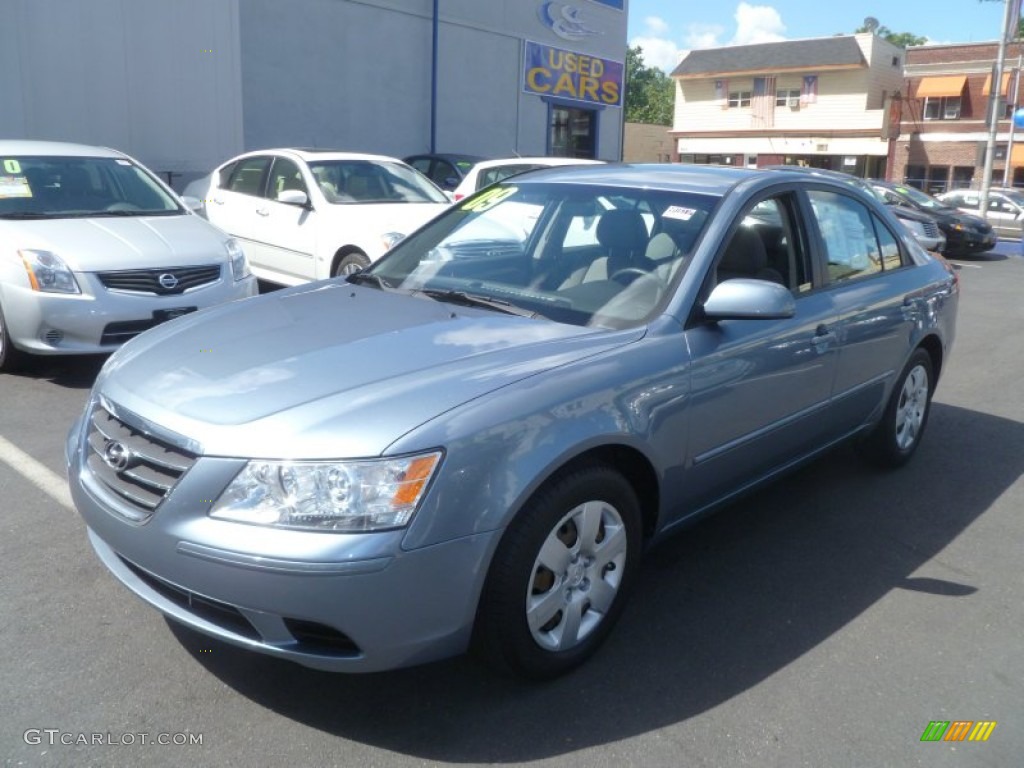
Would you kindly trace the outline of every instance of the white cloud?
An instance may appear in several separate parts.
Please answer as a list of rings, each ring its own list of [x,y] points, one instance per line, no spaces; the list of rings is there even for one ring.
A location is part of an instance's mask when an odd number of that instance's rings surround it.
[[[719,40],[725,30],[721,25],[711,24],[691,23],[687,27],[684,39],[686,46],[690,49],[702,49],[718,47],[720,44]]]
[[[737,30],[730,44],[736,45],[749,44],[755,44],[785,40],[784,33],[786,29],[779,13],[774,7],[763,5],[751,5],[745,2],[740,2],[734,15],[737,25]]]
[[[647,34],[657,37],[665,35],[669,29],[669,25],[662,18],[654,16],[649,16],[645,18],[645,22]]]
[[[635,37],[628,44],[632,47],[641,46],[644,65],[648,67],[657,67],[669,74],[678,64],[683,52],[674,42],[668,39],[657,37]]]

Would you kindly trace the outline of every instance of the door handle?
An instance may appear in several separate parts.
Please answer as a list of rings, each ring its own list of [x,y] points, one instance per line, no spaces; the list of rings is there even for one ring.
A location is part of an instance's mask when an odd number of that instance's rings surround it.
[[[269,215],[269,210],[264,208],[257,208],[255,212],[259,215],[265,217]]]
[[[224,200],[219,198],[213,197],[215,198],[211,198],[211,202],[212,202],[218,205],[222,205],[224,204]]]
[[[812,337],[811,342],[817,352],[820,353],[824,352],[828,345],[836,340],[836,335],[826,324],[819,324],[815,331],[815,335]]]

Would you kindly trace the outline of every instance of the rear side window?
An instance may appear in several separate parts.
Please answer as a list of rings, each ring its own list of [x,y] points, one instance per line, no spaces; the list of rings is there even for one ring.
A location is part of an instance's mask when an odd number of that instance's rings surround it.
[[[270,162],[270,157],[251,157],[239,161],[230,175],[226,188],[231,191],[243,194],[257,196],[261,194],[263,179]]]
[[[808,194],[827,257],[828,282],[832,283],[875,275],[901,266],[902,258],[897,239],[881,220],[860,202],[840,194],[812,189]]]

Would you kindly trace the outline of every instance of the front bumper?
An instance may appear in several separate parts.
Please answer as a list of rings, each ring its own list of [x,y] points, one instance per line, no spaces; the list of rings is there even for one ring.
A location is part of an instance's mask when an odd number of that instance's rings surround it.
[[[117,512],[122,502],[107,491],[85,464],[84,431],[81,419],[69,433],[66,449],[72,498],[88,527],[91,544],[106,567],[133,592],[172,619],[225,642],[322,670],[368,672],[408,666],[459,654],[467,648],[483,579],[500,532],[493,531],[408,551],[401,548],[405,530],[367,534],[339,534],[277,529],[213,520],[207,514],[214,500],[242,465],[241,460],[200,457],[150,517],[140,524]]]
[[[998,238],[995,232],[981,233],[951,230],[947,235],[947,240],[944,253],[952,255],[959,254],[981,253],[993,249],[997,243]]]
[[[73,295],[37,292],[25,286],[7,285],[3,295],[4,313],[13,342],[19,349],[39,355],[87,354],[112,352],[132,336],[160,322],[160,317],[182,309],[202,309],[233,300],[258,295],[257,278],[251,276],[235,281],[227,273],[213,283],[182,294],[161,296],[107,290],[92,273],[75,273],[82,293]]]

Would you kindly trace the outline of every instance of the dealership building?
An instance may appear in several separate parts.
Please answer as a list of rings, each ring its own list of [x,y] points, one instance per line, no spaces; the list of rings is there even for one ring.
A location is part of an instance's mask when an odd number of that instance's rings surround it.
[[[326,147],[399,156],[432,151],[496,156],[555,155],[617,160],[622,153],[626,0],[287,0],[88,0],[5,0],[0,6],[0,137],[63,140],[105,145],[130,153],[178,187],[241,151],[279,146]]]

